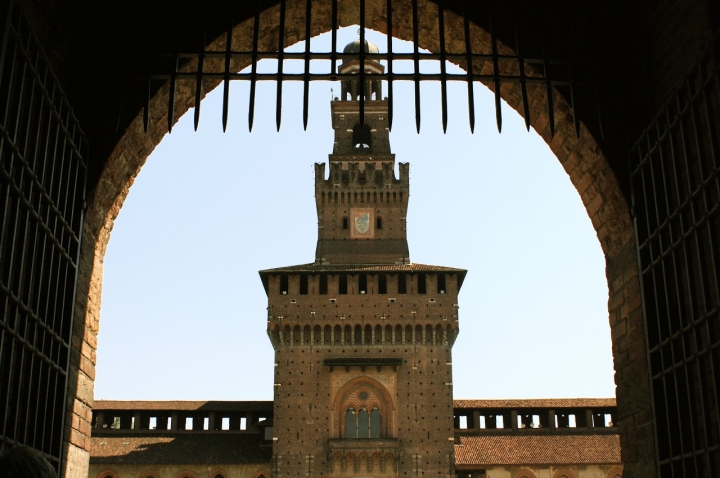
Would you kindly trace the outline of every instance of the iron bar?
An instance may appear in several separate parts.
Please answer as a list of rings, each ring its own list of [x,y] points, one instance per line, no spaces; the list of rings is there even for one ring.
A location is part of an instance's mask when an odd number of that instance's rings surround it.
[[[260,9],[259,0],[255,0],[255,12],[253,26],[253,48],[251,70],[248,114],[248,127],[250,132],[252,131],[254,119],[256,90],[257,74],[258,51],[260,20]]]
[[[392,131],[393,113],[393,57],[394,57],[392,41],[393,37],[392,6],[392,0],[386,0],[387,12],[386,10],[387,25],[386,29],[387,49],[387,76],[388,98],[388,125],[389,131]]]
[[[448,119],[447,112],[447,102],[446,55],[445,29],[444,18],[444,5],[443,0],[438,0],[438,22],[440,50],[440,73],[442,78],[440,82],[441,84],[441,116],[443,131],[445,134],[447,130],[447,123]]]
[[[197,131],[199,125],[200,113],[201,102],[202,96],[202,87],[204,64],[204,51],[199,53],[198,60],[197,77],[195,89],[194,117],[194,130]],[[206,39],[203,35],[203,45],[206,44]]]
[[[493,10],[490,15],[489,20],[489,27],[491,39],[493,73],[493,86],[495,102],[496,123],[499,134],[502,130],[501,94],[500,87],[500,77],[497,42],[496,33],[493,27],[494,5]]]
[[[331,76],[337,73],[337,42],[338,20],[338,0],[332,0],[331,13],[332,18],[331,19],[332,26],[331,27],[331,41],[332,45],[331,49],[330,58],[331,63],[330,74]]]
[[[365,85],[366,78],[365,67],[365,47],[366,43],[365,36],[365,0],[360,0],[359,5],[359,19],[360,23],[359,34],[359,52],[358,56],[359,60],[359,80],[358,84],[359,120],[361,131],[363,131],[365,125],[364,121],[365,117],[365,94],[366,90]]]
[[[312,0],[306,0],[306,11],[305,34],[305,57],[304,68],[305,76],[303,84],[303,129],[307,130],[309,104],[309,86],[310,56],[311,32],[311,22]]]
[[[523,107],[523,113],[526,129],[529,132],[531,123],[529,104],[529,100],[527,92],[527,85],[525,71],[525,62],[521,51],[517,23],[515,23],[515,48],[518,59],[519,74],[520,80],[522,105]]]
[[[468,106],[469,122],[471,134],[474,133],[475,120],[474,101],[474,90],[473,81],[474,83],[473,65],[474,57],[470,35],[470,23],[469,16],[470,0],[463,0],[463,18],[464,26],[465,48],[466,76],[468,91]]]
[[[224,59],[223,86],[222,113],[222,122],[223,132],[225,132],[227,128],[228,117],[229,113],[229,93],[231,69],[231,62],[232,58],[231,54],[232,48],[232,31],[233,23],[231,19],[226,34],[226,51]]]
[[[286,5],[286,0],[280,0],[279,24],[278,39],[277,68],[276,103],[276,126],[278,133],[280,129],[282,113],[282,86],[284,77],[283,73],[285,41],[285,27]]]
[[[168,133],[172,133],[172,127],[174,123],[174,115],[175,97],[177,81],[178,59],[176,54],[173,61],[173,72],[171,75],[169,83],[169,94],[167,116],[167,123]]]
[[[412,0],[411,4],[412,10],[413,49],[414,86],[415,117],[417,133],[420,133],[421,114],[420,105],[420,65],[419,42],[419,30],[418,9],[417,0]]]

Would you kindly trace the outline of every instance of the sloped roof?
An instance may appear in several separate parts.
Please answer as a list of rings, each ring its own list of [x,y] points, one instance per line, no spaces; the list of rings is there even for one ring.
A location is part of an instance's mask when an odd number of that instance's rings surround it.
[[[239,412],[254,411],[273,411],[273,401],[164,401],[142,400],[129,401],[119,400],[94,400],[93,410],[97,411],[110,410],[139,410],[176,411],[235,411]]]
[[[136,435],[91,437],[90,462],[108,464],[254,464],[270,463],[272,452],[272,446],[260,446],[261,434],[219,433],[182,433],[170,435]]]
[[[461,436],[460,443],[455,446],[455,457],[456,467],[460,469],[486,465],[560,465],[583,464],[621,464],[619,434],[595,435],[558,435]]]
[[[522,408],[554,408],[558,409],[567,408],[597,408],[616,407],[616,398],[563,398],[561,399],[491,399],[487,400],[467,399],[458,399],[454,400],[454,408],[459,409],[490,409],[511,408],[515,409]]]

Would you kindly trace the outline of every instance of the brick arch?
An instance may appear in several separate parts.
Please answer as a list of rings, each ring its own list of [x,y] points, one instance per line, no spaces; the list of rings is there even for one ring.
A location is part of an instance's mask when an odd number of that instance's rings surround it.
[[[606,478],[614,478],[617,476],[623,477],[623,468],[621,467],[615,467],[606,472]]]
[[[160,478],[160,474],[156,471],[152,469],[148,469],[143,472],[139,475],[139,478]]]
[[[191,471],[187,469],[186,469],[182,471],[178,473],[177,473],[175,478],[197,478],[195,474]]]
[[[537,478],[535,474],[531,471],[527,469],[522,469],[516,473],[513,478]]]
[[[97,474],[97,478],[107,478],[105,477],[110,476],[113,478],[119,478],[117,473],[111,469],[109,468],[104,470]]]
[[[260,478],[263,476],[266,478],[271,478],[271,474],[266,470],[265,469],[261,469],[256,471],[252,478]]]
[[[551,137],[541,86],[528,85],[532,127],[547,143],[562,165],[578,192],[590,218],[605,256],[609,293],[609,311],[617,389],[618,410],[623,462],[636,462],[642,471],[653,462],[652,416],[633,228],[628,206],[603,151],[586,127],[581,124],[579,137],[575,136],[572,116],[567,103],[559,92],[554,92],[556,135]],[[79,417],[92,406],[103,269],[103,260],[113,225],[134,180],[149,155],[166,134],[169,88],[165,84],[150,100],[150,128],[146,134],[143,129],[142,111],[138,111],[135,118],[120,136],[101,173],[95,190],[89,193],[83,227],[83,241],[80,254],[75,325],[69,377],[69,401]],[[305,1],[286,0],[286,45],[304,40]],[[436,52],[438,41],[436,10],[420,1],[420,16],[419,46]],[[412,40],[410,0],[396,0],[393,4],[396,12],[393,36],[405,40]],[[446,42],[449,51],[463,51],[463,22],[456,14],[446,12]],[[278,41],[270,17],[277,14],[278,4],[262,13],[259,49],[267,51],[274,49]],[[314,0],[311,37],[330,30],[330,0]],[[385,30],[384,0],[366,0],[366,26],[379,31]],[[188,82],[177,85],[175,110],[177,119],[194,105],[194,86]],[[233,32],[233,49],[250,50],[252,40],[252,19],[236,25]],[[341,0],[339,26],[346,26],[357,22],[358,2]],[[520,87],[509,84],[501,86],[501,97],[517,112],[521,104]],[[490,36],[479,27],[472,25],[473,49],[486,51]],[[66,434],[66,440],[85,450],[88,442],[82,424]],[[206,60],[204,71],[221,71],[223,60]],[[208,43],[208,47],[221,50],[225,45],[224,35]],[[247,64],[236,61],[231,65],[236,71],[244,68]],[[219,84],[210,80],[205,85],[205,93]],[[499,53],[511,53],[510,49],[501,44]]]
[[[554,473],[552,478],[576,478],[576,473],[569,469],[565,468],[559,470]]]
[[[215,469],[208,473],[208,478],[215,478],[219,475],[223,478],[229,478],[228,473],[221,469]],[[270,478],[268,475],[266,478]]]

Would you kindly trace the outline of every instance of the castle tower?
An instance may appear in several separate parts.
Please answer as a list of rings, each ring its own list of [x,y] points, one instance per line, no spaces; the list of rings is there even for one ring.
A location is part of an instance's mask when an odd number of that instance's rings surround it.
[[[315,192],[319,230],[314,263],[259,271],[268,297],[268,333],[275,351],[275,377],[272,478],[431,477],[447,478],[454,475],[454,448],[451,349],[458,332],[458,295],[466,270],[417,264],[409,261],[405,222],[409,193],[409,164],[399,163],[400,178],[395,177],[387,124],[388,103],[381,96],[381,82],[370,79],[372,74],[384,71],[380,62],[369,59],[378,48],[366,41],[364,66],[367,80],[361,88],[357,81],[343,81],[341,96],[330,103],[336,143],[329,157],[329,179],[325,179],[325,164],[316,164]],[[344,61],[339,72],[359,72],[360,60]],[[362,92],[365,96],[365,125],[360,125],[358,96]],[[344,53],[360,53],[359,40],[346,46]]]

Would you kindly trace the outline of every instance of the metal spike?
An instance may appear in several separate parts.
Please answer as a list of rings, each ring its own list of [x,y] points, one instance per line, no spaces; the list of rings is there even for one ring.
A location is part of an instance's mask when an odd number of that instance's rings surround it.
[[[312,0],[306,0],[306,17],[305,40],[306,43],[305,48],[305,60],[303,102],[303,129],[307,131],[309,102],[309,70],[310,64],[311,22]]]
[[[393,69],[392,24],[392,0],[387,0],[387,11],[386,15],[387,21],[387,29],[386,36],[387,40],[388,62],[388,128],[390,132],[392,130],[393,110]]]
[[[570,84],[570,92],[571,106],[573,117],[573,124],[577,139],[580,137],[580,125],[576,107],[574,95],[574,83],[572,80],[572,76],[569,70]],[[570,68],[568,65],[568,69]]]
[[[248,126],[250,133],[252,131],[254,120],[255,99],[256,93],[257,72],[258,52],[260,17],[260,10],[259,1],[255,0],[255,5],[256,9],[255,14],[253,32],[252,60],[249,99],[248,120]]]
[[[359,98],[359,109],[360,125],[361,131],[364,130],[365,125],[364,121],[365,117],[365,96],[366,90],[365,85],[366,77],[364,65],[365,59],[365,0],[360,0],[360,37],[359,60],[359,67],[360,65],[358,90]]]
[[[525,70],[524,63],[524,58],[522,55],[519,43],[519,38],[517,24],[515,22],[515,39],[516,53],[518,57],[519,73],[521,89],[521,94],[524,118],[527,131],[529,132],[531,121],[527,91]]]
[[[596,103],[597,112],[598,116],[598,125],[600,133],[601,139],[605,139],[602,119],[600,96],[597,86],[594,90],[595,91]]]
[[[545,77],[546,92],[547,110],[549,125],[550,129],[551,137],[554,137],[555,131],[554,109],[554,105],[552,89],[552,84],[550,76],[550,72],[549,63],[544,54],[543,56],[543,61]]]
[[[338,16],[338,0],[332,0],[332,13],[331,11],[332,19],[332,33],[331,66],[331,73],[333,76],[336,72],[337,54],[337,44]]]
[[[499,62],[497,46],[497,41],[495,31],[493,27],[493,11],[489,18],[489,26],[491,37],[492,58],[493,68],[493,79],[495,103],[496,121],[498,132],[501,133],[502,129],[501,95],[500,88],[500,81]]]
[[[473,76],[473,57],[470,33],[470,23],[469,16],[470,0],[463,0],[463,7],[464,32],[465,40],[466,68],[466,74],[468,90],[468,105],[469,123],[471,134],[474,133],[475,120],[474,101]]]
[[[143,123],[144,133],[148,133],[149,123],[149,116],[151,96],[151,83],[152,79],[148,78],[148,87],[146,100],[143,113]]]
[[[441,95],[442,121],[443,133],[445,134],[447,130],[447,92],[446,69],[446,52],[445,37],[444,14],[444,4],[443,0],[438,0],[438,11],[439,31],[440,53],[441,58],[440,62],[441,78]]]
[[[173,64],[173,72],[171,75],[169,86],[169,90],[168,111],[167,115],[168,129],[168,133],[172,133],[172,128],[174,121],[174,108],[176,88],[177,78],[177,71],[178,59],[177,54],[175,54]]]
[[[278,62],[277,66],[278,70],[276,98],[276,126],[278,133],[280,129],[282,114],[282,87],[283,77],[284,55],[285,18],[286,10],[286,0],[281,0],[280,5],[279,31],[278,58]]]
[[[194,125],[194,130],[197,131],[199,126],[200,112],[202,93],[202,84],[204,64],[205,44],[205,36],[203,36],[203,40],[202,49],[198,57],[198,63],[196,85],[195,98]]]
[[[226,36],[226,42],[225,61],[223,85],[223,99],[222,120],[223,132],[226,132],[228,119],[229,105],[230,68],[232,47],[232,20],[230,23]]]
[[[414,77],[415,91],[415,111],[416,127],[418,134],[420,131],[421,116],[420,103],[420,94],[419,49],[418,5],[418,0],[412,0],[413,42]]]

